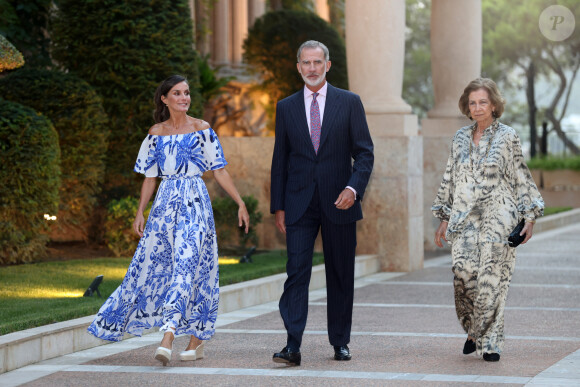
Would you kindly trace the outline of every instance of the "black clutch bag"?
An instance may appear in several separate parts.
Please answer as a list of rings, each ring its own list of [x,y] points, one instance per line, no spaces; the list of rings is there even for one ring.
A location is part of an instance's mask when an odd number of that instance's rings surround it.
[[[523,229],[525,225],[525,219],[522,219],[515,227],[510,234],[508,238],[508,242],[510,247],[516,247],[525,239],[526,235],[527,234],[521,235],[520,234]]]

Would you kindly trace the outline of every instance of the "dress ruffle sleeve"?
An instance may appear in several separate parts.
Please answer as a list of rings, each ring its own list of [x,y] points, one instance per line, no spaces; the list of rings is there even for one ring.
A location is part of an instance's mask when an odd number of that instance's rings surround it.
[[[208,131],[201,131],[199,132],[203,138],[204,150],[204,158],[206,165],[207,170],[215,170],[223,168],[228,164],[225,158],[223,150],[220,142],[217,135],[214,130],[210,128]]]
[[[148,135],[143,141],[139,151],[138,156],[134,168],[135,172],[143,174],[147,177],[156,177],[160,175],[158,166],[155,155],[156,150],[157,136],[153,135]]]
[[[452,143],[450,154],[447,163],[443,178],[436,197],[431,208],[433,215],[441,221],[449,221],[451,214],[453,203],[454,181],[454,171],[455,167],[454,150],[454,143]]]
[[[518,210],[524,219],[532,221],[543,215],[544,207],[544,202],[542,197],[524,160],[521,148],[519,137],[515,135],[512,141],[512,153],[513,157],[512,164],[512,177],[511,182],[513,191],[516,199]]]

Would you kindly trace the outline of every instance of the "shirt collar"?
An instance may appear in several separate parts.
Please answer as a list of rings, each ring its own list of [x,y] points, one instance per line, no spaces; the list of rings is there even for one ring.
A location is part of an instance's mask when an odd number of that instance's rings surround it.
[[[328,82],[325,80],[324,84],[321,89],[317,92],[318,94],[324,96],[325,98],[327,94]],[[304,97],[305,99],[312,96],[313,93],[308,87],[304,86]]]

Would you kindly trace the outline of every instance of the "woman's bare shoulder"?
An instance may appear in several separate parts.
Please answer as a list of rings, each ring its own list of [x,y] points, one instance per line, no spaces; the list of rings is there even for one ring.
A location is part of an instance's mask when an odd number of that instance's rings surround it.
[[[195,131],[198,131],[205,130],[211,127],[209,123],[201,119],[198,119],[194,118],[194,125]]]
[[[149,129],[148,134],[153,135],[161,135],[163,132],[163,128],[161,123],[158,123],[154,125]]]

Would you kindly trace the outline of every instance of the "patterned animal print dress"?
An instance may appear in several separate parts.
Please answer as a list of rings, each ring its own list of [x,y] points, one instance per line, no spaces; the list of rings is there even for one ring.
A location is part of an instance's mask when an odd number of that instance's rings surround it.
[[[432,208],[434,216],[448,223],[446,238],[451,243],[452,249],[455,300],[457,316],[466,333],[475,339],[478,354],[487,353],[501,353],[504,345],[504,310],[508,289],[515,266],[515,248],[509,247],[507,237],[520,219],[533,220],[543,215],[544,202],[524,161],[519,138],[513,128],[495,121],[484,132],[477,147],[472,140],[477,123],[460,129],[453,138],[452,147],[442,182]]]

